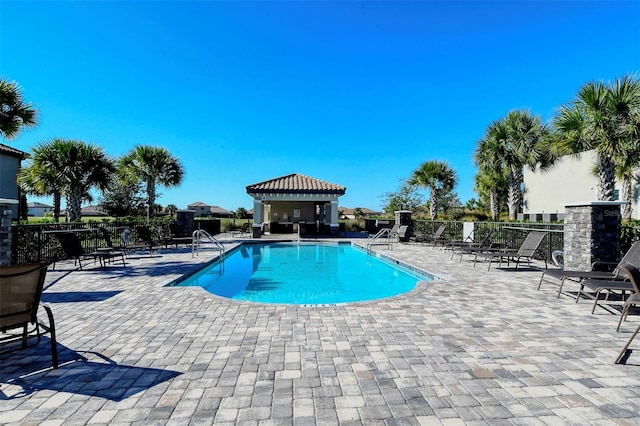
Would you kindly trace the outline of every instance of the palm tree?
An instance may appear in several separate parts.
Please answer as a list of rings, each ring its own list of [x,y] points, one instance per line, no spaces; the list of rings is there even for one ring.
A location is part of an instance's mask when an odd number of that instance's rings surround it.
[[[179,186],[182,182],[184,174],[184,169],[179,159],[170,154],[166,148],[143,145],[136,145],[134,149],[120,159],[119,166],[121,177],[124,181],[131,182],[141,182],[146,185],[147,203],[147,217],[150,218],[154,216],[155,212],[156,186],[159,184],[166,187],[175,186]]]
[[[34,127],[37,123],[37,111],[31,103],[25,103],[23,97],[20,86],[14,81],[10,82],[3,78],[0,81],[0,133],[4,138],[11,139],[15,138],[23,128]]]
[[[496,122],[488,127],[485,137],[479,141],[478,146],[474,155],[474,161],[479,170],[475,180],[475,189],[480,194],[486,194],[485,201],[488,197],[492,220],[498,221],[500,212],[500,195],[507,192],[509,182],[500,154],[500,144],[503,137],[501,133],[505,127]]]
[[[515,220],[522,201],[522,188],[524,172],[524,167],[528,167],[534,170],[538,168],[545,169],[553,165],[555,158],[548,144],[550,130],[543,122],[541,117],[532,114],[525,110],[516,110],[508,113],[504,120],[507,134],[503,153],[506,167],[509,171],[509,187],[508,198],[509,220]]]
[[[358,220],[364,216],[362,209],[363,208],[357,207],[353,209],[353,213],[355,220]]]
[[[457,182],[456,172],[446,162],[434,160],[424,162],[413,174],[409,181],[409,184],[416,185],[421,187],[430,189],[430,214],[432,219],[437,219],[438,203],[439,199],[443,194],[452,190],[455,186]]]
[[[55,222],[59,221],[62,194],[63,190],[62,186],[63,184],[58,175],[62,164],[60,160],[56,158],[57,152],[53,143],[37,145],[33,150],[32,161],[25,167],[21,168],[17,177],[18,182],[22,190],[29,194],[43,196],[49,195],[53,196],[53,201],[54,205],[53,212]]]
[[[602,201],[613,201],[616,178],[616,165],[628,158],[637,145],[637,125],[640,112],[640,83],[635,75],[616,79],[610,86],[602,82],[589,82],[582,87],[573,101],[562,106],[554,119],[556,131],[553,146],[559,155],[576,155],[589,150],[595,150],[597,157],[598,199]]]
[[[169,204],[166,206],[166,210],[168,214],[172,217],[174,217],[175,216],[178,209],[176,205],[174,204]]]
[[[631,146],[626,156],[617,160],[616,173],[616,177],[621,180],[622,192],[622,200],[626,203],[621,206],[622,221],[630,221],[632,217],[633,204],[635,196],[635,190],[639,176],[640,154],[640,113],[636,119],[635,130],[632,136]],[[597,175],[598,170],[594,171]]]
[[[494,168],[499,164],[501,170],[507,171],[508,181],[508,207],[510,220],[515,220],[522,198],[522,190],[524,167],[535,169],[539,167],[543,169],[550,167],[555,162],[555,157],[549,147],[548,140],[550,132],[548,128],[542,121],[541,117],[532,114],[525,110],[515,110],[510,112],[502,119],[491,124],[487,129],[485,138],[486,146],[477,148],[483,151],[479,159],[483,168]]]
[[[92,144],[74,140],[55,139],[50,142],[38,146],[34,151],[33,163],[29,166],[27,171],[22,178],[23,184],[31,190],[37,193],[48,193],[54,195],[54,205],[59,194],[64,195],[67,203],[67,219],[70,222],[81,220],[81,202],[90,196],[90,190],[95,187],[102,191],[108,189],[113,175],[116,170],[114,161],[105,154],[103,149]]]

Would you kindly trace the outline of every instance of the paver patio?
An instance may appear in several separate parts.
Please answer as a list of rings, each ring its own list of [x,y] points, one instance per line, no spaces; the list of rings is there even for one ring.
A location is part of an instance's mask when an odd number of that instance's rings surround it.
[[[450,259],[450,251],[420,245],[396,244],[393,250],[377,250],[436,274],[444,279],[419,285],[413,292],[390,299],[344,305],[308,307],[241,302],[220,298],[196,287],[166,287],[162,286],[210,259],[214,252],[204,252],[194,260],[187,249],[162,250],[154,257],[131,259],[125,268],[75,270],[71,261],[59,264],[48,274],[44,300],[52,307],[57,325],[61,367],[52,371],[47,342],[0,357],[0,423],[10,425],[104,424],[123,425],[259,424],[264,425],[399,424],[584,425],[640,425],[640,340],[625,365],[616,365],[613,361],[640,319],[632,315],[616,334],[617,314],[600,308],[590,315],[592,301],[577,303],[566,295],[558,299],[556,286],[537,288],[540,270],[486,269],[485,265]],[[568,285],[567,292],[576,292],[577,286]]]

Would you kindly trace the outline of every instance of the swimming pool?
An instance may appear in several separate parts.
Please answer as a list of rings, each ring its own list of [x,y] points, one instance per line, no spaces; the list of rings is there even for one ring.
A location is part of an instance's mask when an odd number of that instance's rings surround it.
[[[211,293],[231,299],[270,303],[295,304],[331,304],[379,299],[398,295],[413,290],[418,282],[432,280],[433,276],[408,269],[368,254],[363,250],[350,244],[324,244],[308,243],[288,244],[278,243],[243,245],[226,256],[224,262],[216,262],[177,285],[182,286],[200,286]]]

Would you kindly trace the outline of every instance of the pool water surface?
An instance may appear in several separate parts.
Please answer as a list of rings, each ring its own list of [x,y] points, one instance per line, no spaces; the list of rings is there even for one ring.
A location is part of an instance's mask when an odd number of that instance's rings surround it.
[[[182,282],[177,286],[200,286],[211,293],[227,298],[257,302],[291,304],[329,304],[372,300],[395,296],[413,290],[418,282],[432,280],[432,276],[419,274],[368,254],[363,250],[350,244],[320,244],[310,243],[288,244],[246,244],[227,254],[224,262],[216,262]]]

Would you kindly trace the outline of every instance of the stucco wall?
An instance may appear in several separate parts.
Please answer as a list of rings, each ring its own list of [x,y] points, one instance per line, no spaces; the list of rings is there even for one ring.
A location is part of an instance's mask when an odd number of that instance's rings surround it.
[[[565,213],[565,204],[597,200],[597,179],[591,171],[596,163],[595,151],[584,152],[580,157],[570,156],[562,157],[551,170],[544,172],[539,171],[535,172],[525,168],[524,179],[524,205],[523,210],[524,214],[533,213]],[[640,218],[640,210],[636,201],[633,206],[633,218]],[[617,185],[620,195],[622,197],[621,185]]]
[[[19,189],[16,180],[20,165],[20,159],[16,157],[4,155],[0,155],[0,198],[9,199],[19,199]],[[12,219],[18,219],[18,206],[14,204],[6,207],[12,210]]]
[[[278,201],[280,202],[272,202],[269,221],[273,222],[282,221],[296,222],[301,221],[315,221],[315,206],[313,202]],[[294,209],[300,209],[300,217],[295,219],[294,215]],[[285,212],[288,215],[287,219],[284,219]],[[277,212],[277,218],[273,216]]]

